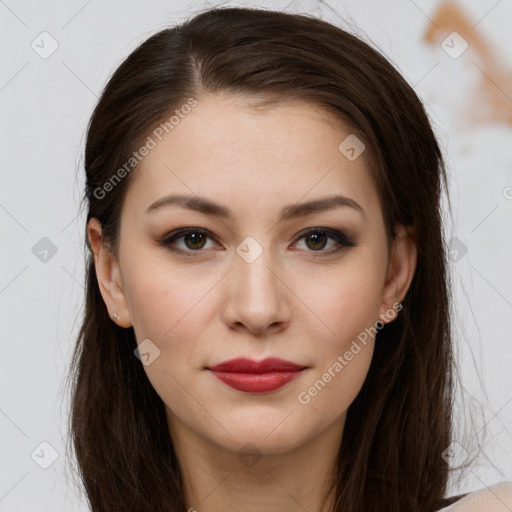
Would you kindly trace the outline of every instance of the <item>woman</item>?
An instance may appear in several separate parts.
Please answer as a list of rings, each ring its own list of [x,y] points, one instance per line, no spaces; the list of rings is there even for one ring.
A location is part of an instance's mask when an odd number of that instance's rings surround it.
[[[205,11],[180,26],[159,32],[140,45],[111,76],[89,123],[85,153],[88,249],[85,315],[74,356],[71,432],[80,472],[93,511],[276,511],[435,511],[450,503],[444,497],[452,457],[452,353],[449,314],[449,286],[440,212],[440,196],[446,177],[441,153],[420,100],[395,69],[380,54],[349,33],[317,19],[256,9],[228,8]],[[458,446],[456,465],[465,462],[466,446]]]

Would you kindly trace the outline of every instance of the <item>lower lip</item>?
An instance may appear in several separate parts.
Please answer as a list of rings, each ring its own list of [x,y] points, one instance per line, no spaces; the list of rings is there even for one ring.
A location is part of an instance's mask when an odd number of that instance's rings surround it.
[[[300,376],[301,371],[279,372],[271,372],[259,374],[249,373],[240,373],[213,371],[212,372],[218,379],[227,385],[237,390],[250,393],[265,393],[275,391]]]

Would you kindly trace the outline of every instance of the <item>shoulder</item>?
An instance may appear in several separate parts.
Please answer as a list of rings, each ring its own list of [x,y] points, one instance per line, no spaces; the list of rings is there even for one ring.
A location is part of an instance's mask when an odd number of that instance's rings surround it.
[[[504,481],[469,493],[464,496],[464,497],[447,507],[440,509],[439,512],[445,511],[448,512],[509,512],[512,508],[512,481]]]

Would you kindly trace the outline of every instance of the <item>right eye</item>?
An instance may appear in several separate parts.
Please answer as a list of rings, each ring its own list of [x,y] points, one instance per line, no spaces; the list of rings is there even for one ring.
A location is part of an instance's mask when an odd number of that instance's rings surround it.
[[[188,256],[195,256],[197,255],[192,253],[199,253],[205,246],[205,241],[209,238],[213,238],[208,231],[201,228],[182,228],[165,236],[159,243],[163,246],[174,252]],[[184,248],[176,247],[176,242],[182,238],[184,242]]]

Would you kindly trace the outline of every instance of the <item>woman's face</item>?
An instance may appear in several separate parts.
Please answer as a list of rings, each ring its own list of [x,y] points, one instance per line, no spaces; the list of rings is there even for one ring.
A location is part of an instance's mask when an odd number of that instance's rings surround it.
[[[156,144],[143,159],[127,192],[121,215],[119,258],[107,273],[96,261],[100,287],[110,313],[118,312],[120,326],[133,326],[148,378],[166,406],[170,429],[177,437],[191,436],[235,453],[249,441],[263,453],[285,453],[313,439],[333,425],[343,427],[346,411],[360,390],[369,369],[376,330],[396,316],[396,302],[403,298],[414,273],[415,253],[403,238],[400,251],[388,253],[384,222],[377,193],[360,146],[352,137],[339,147],[351,132],[335,126],[328,114],[305,103],[289,103],[261,113],[249,108],[242,97],[206,96],[160,140],[152,134]],[[238,357],[258,361],[273,357],[297,364],[302,371],[247,376],[218,374],[211,367]],[[345,197],[327,208],[307,208],[302,205],[339,196]],[[192,201],[187,209],[185,200],[154,206],[169,195],[180,195]],[[171,241],[171,234],[190,227]]]

